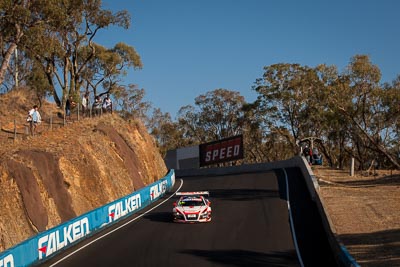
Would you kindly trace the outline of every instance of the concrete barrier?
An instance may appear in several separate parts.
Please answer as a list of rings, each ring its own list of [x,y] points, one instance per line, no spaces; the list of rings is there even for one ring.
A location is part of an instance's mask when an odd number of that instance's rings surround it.
[[[241,173],[262,172],[275,169],[281,169],[286,168],[297,167],[301,169],[303,176],[308,178],[305,180],[311,197],[314,201],[316,198],[316,192],[320,189],[317,181],[305,159],[299,156],[297,156],[290,159],[282,161],[244,165],[234,166],[219,168],[213,168],[191,169],[175,170],[176,176],[181,177],[198,176],[221,175],[225,175]]]
[[[249,173],[271,171],[269,170],[291,168],[296,167],[300,169],[305,180],[311,199],[315,202],[321,217],[323,225],[329,241],[331,248],[334,253],[337,262],[339,266],[354,267],[360,267],[344,246],[337,236],[335,228],[326,212],[325,206],[322,199],[319,195],[319,184],[309,165],[304,157],[297,156],[287,160],[274,162],[235,166],[220,168],[208,168],[198,169],[176,170],[176,176],[179,177],[202,176],[208,176],[229,175],[243,173]]]
[[[175,174],[173,169],[166,176],[155,182],[131,194],[100,207],[50,229],[40,233],[13,247],[0,253],[0,267],[28,266],[40,263],[54,256],[63,250],[76,244],[86,238],[115,223],[121,219],[133,214],[157,200],[173,187],[175,180]]]

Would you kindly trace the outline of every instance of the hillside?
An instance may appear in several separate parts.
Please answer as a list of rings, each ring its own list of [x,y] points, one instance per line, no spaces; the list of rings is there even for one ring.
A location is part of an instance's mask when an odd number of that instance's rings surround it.
[[[165,175],[167,171],[163,161],[145,127],[138,121],[124,121],[116,115],[106,114],[99,118],[78,118],[74,114],[73,121],[64,125],[63,119],[56,115],[61,111],[53,104],[46,102],[39,108],[44,122],[39,126],[39,135],[32,137],[26,134],[27,130],[26,113],[35,103],[35,96],[24,90],[19,90],[0,96],[0,205],[2,213],[0,217],[0,251],[10,247],[35,234],[125,195]],[[319,181],[320,193],[337,234],[349,251],[362,266],[400,266],[400,193],[400,171],[391,170],[387,171],[376,170],[372,173],[357,172],[355,176],[350,177],[348,171],[332,169],[322,166],[312,166],[313,171]],[[14,135],[14,124],[16,131]]]
[[[57,117],[58,109],[51,103],[44,103],[40,108],[43,122],[39,127],[39,134],[32,137],[26,134],[27,124],[25,120],[27,112],[32,106],[35,98],[23,89],[0,96],[0,124],[1,128],[0,139],[0,204],[2,212],[0,219],[0,251],[8,248],[39,232],[50,228],[74,217],[126,195],[164,176],[168,171],[152,139],[141,122],[133,120],[128,122],[121,119],[115,114],[105,114],[100,117],[77,119],[76,115],[72,117],[74,121],[64,125],[63,120]],[[14,119],[16,127],[16,138],[14,141]]]
[[[349,171],[343,170],[336,170],[321,166],[313,166],[313,171],[319,181],[320,187],[320,195],[325,202],[325,206],[338,236],[345,245],[351,254],[361,266],[400,266],[400,170],[376,170],[372,173],[358,172],[353,176],[349,176]]]

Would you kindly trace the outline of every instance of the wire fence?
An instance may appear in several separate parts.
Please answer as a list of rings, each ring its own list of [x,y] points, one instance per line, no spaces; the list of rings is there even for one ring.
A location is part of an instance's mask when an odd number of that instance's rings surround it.
[[[0,142],[14,142],[18,140],[22,140],[29,137],[33,137],[58,128],[64,127],[71,123],[85,119],[97,117],[101,116],[106,113],[112,113],[112,109],[97,108],[95,109],[91,107],[86,110],[82,110],[78,104],[75,108],[71,109],[70,115],[67,116],[66,112],[57,111],[57,112],[43,113],[39,111],[41,114],[41,122],[36,125],[36,132],[33,128],[35,125],[20,116],[15,115],[13,120],[8,122],[0,122]]]

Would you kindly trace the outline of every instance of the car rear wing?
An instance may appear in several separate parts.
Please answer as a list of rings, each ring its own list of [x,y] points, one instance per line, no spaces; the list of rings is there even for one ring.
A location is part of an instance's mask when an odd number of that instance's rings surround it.
[[[209,191],[197,191],[193,192],[177,192],[176,195],[179,196],[192,196],[205,195],[209,196]]]

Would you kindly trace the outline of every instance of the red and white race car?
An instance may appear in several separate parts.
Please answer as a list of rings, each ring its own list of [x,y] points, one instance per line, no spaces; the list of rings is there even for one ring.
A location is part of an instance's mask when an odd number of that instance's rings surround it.
[[[211,202],[207,199],[209,196],[209,191],[201,191],[197,192],[179,192],[175,194],[180,197],[178,201],[174,203],[173,214],[173,218],[174,222],[181,222],[185,223],[198,222],[207,222],[211,221]]]

